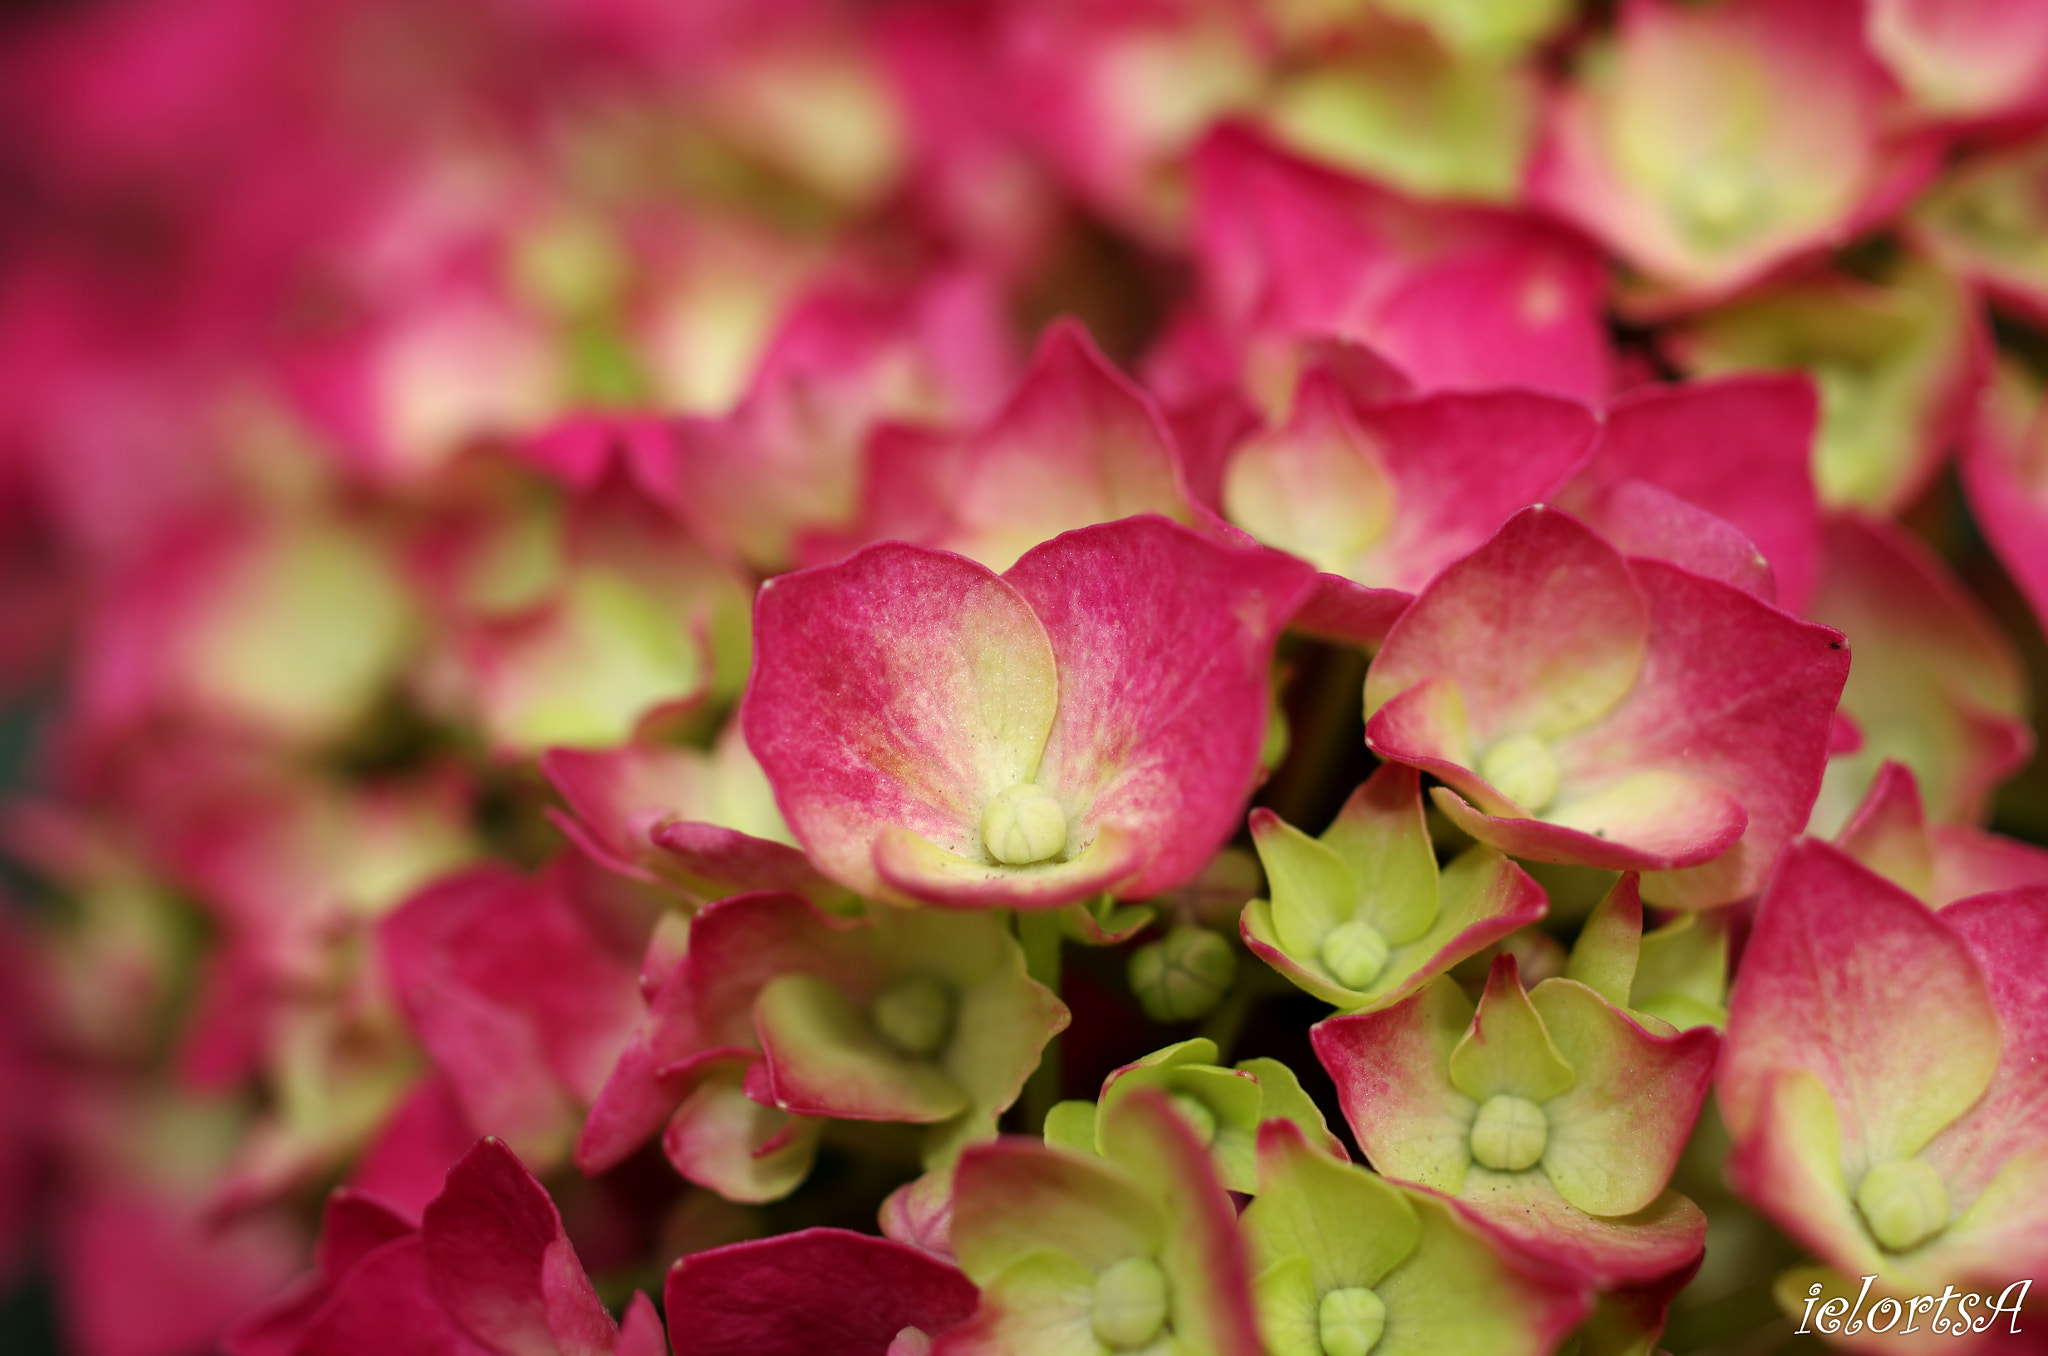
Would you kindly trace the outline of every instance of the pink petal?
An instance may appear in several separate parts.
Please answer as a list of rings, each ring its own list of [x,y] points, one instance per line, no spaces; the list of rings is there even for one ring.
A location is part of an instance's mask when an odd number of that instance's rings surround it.
[[[443,1188],[447,1171],[471,1149],[481,1134],[468,1120],[454,1092],[443,1077],[429,1075],[421,1079],[399,1105],[363,1153],[349,1182],[351,1189],[383,1201],[415,1218]]]
[[[774,890],[820,895],[830,890],[801,849],[715,824],[698,821],[674,821],[661,824],[651,832],[654,844],[668,854],[688,878],[711,884],[715,892]]]
[[[1999,1062],[1986,1095],[1930,1143],[1925,1157],[1941,1169],[1957,1206],[1968,1204],[2006,1163],[2018,1156],[2048,1152],[2048,975],[2043,974],[2042,957],[2048,954],[2048,890],[2038,886],[1977,896],[1943,908],[1938,920],[1953,930],[1981,968],[2002,1032]]]
[[[1335,1082],[1340,1106],[1369,1162],[1384,1175],[1456,1195],[1471,1165],[1469,1138],[1476,1105],[1450,1082],[1449,1057],[1472,1023],[1473,1006],[1449,980],[1439,980],[1397,1005],[1375,1012],[1329,1018],[1310,1029],[1316,1055]]]
[[[2048,409],[2031,383],[2003,375],[1984,396],[1960,454],[1959,465],[1970,508],[2000,560],[2031,605],[2037,619],[2048,618],[2048,536],[2048,477],[2044,477],[2044,409]]]
[[[1369,714],[1426,678],[1445,676],[1455,681],[1473,743],[1482,748],[1502,734],[1529,731],[1552,737],[1597,721],[1624,698],[1642,665],[1650,627],[1647,607],[1619,554],[1570,516],[1537,506],[1514,515],[1477,551],[1443,570],[1396,625],[1368,673],[1366,703]],[[1382,754],[1406,762],[1432,750],[1388,746]],[[1368,743],[1379,749],[1378,731],[1368,728]]]
[[[671,1270],[666,1285],[668,1324],[677,1351],[708,1356],[819,1356],[826,1352],[857,1356],[884,1356],[898,1332],[910,1326],[932,1337],[966,1318],[976,1306],[977,1290],[958,1270],[920,1250],[887,1240],[833,1228],[813,1228],[760,1241],[740,1243],[685,1256]]]
[[[1999,1058],[1999,1024],[1978,963],[1941,916],[1828,845],[1805,840],[1788,846],[1763,898],[1735,985],[1718,1088],[1721,1111],[1738,1143],[1751,1138],[1766,1080],[1782,1070],[1805,1069],[1821,1080],[1840,1118],[1841,1160],[1846,1177],[1856,1181],[1868,1164],[1916,1154],[1981,1095]]]
[[[1271,345],[1335,336],[1375,349],[1425,390],[1524,386],[1587,400],[1599,399],[1608,389],[1609,353],[1601,315],[1605,286],[1599,257],[1579,240],[1516,213],[1415,202],[1368,183],[1286,157],[1239,128],[1214,131],[1195,155],[1197,259],[1207,303],[1231,333]]]
[[[1980,830],[1971,825],[1943,824],[1931,828],[1934,853],[1933,889],[1930,900],[1937,908],[1974,895],[2024,886],[2048,885],[2048,851],[2029,843]]]
[[[871,897],[883,892],[872,854],[884,828],[898,826],[975,860],[985,860],[980,839],[981,807],[998,792],[1036,776],[1062,683],[1044,627],[1015,587],[965,558],[893,543],[868,548],[840,564],[787,574],[762,587],[756,606],[756,665],[740,717],[749,743],[769,778],[787,822],[822,871],[849,888]]]
[[[1777,603],[1777,582],[1767,559],[1754,542],[1727,522],[1643,480],[1618,480],[1577,506],[1584,520],[1628,557],[1662,561],[1739,589],[1767,603]]]
[[[1613,1218],[1592,1217],[1572,1207],[1540,1173],[1495,1174],[1476,1167],[1455,1204],[1466,1217],[1476,1222],[1532,1264],[1600,1289],[1653,1282],[1695,1262],[1705,1245],[1707,1218],[1697,1205],[1679,1193],[1667,1190],[1641,1212]]]
[[[1081,845],[1110,824],[1131,833],[1148,856],[1141,873],[1118,889],[1121,896],[1143,899],[1191,880],[1235,831],[1243,801],[1257,778],[1268,718],[1269,674],[1275,641],[1313,586],[1313,568],[1274,551],[1226,546],[1156,517],[1144,517],[1071,532],[1030,552],[1005,576],[1042,621],[1058,665],[1058,708],[1037,776],[1070,808]]]
[[[1655,872],[1696,867],[1720,857],[1741,839],[1749,820],[1741,804],[1710,781],[1651,769],[1616,780],[1592,794],[1574,797],[1547,810],[1548,819],[1488,815],[1467,804],[1449,787],[1432,788],[1432,798],[1444,815],[1467,833],[1511,855],[1537,861],[1581,864],[1607,870]]]
[[[414,1235],[388,1243],[365,1257],[343,1280],[294,1351],[294,1356],[357,1356],[366,1351],[389,1352],[396,1356],[502,1356],[498,1348],[479,1341],[448,1312],[431,1284],[422,1238]]]
[[[595,1356],[612,1350],[617,1331],[584,1273],[546,1191],[501,1141],[485,1138],[450,1172],[446,1189],[426,1210],[421,1235],[431,1285],[451,1315],[473,1334],[508,1356]]]
[[[781,1199],[803,1181],[813,1163],[821,1123],[782,1111],[755,1098],[755,1084],[766,1069],[759,1057],[743,1049],[708,1052],[669,1072],[684,1085],[685,1094],[663,1134],[662,1150],[679,1175],[732,1201],[751,1204]]]
[[[1186,523],[1198,522],[1173,436],[1152,400],[1109,364],[1077,321],[1066,320],[1047,328],[1025,381],[999,415],[970,440],[955,492],[955,524],[937,543],[1003,571],[1034,546],[1066,531],[1145,513],[1159,513]]]
[[[1934,849],[1915,778],[1904,765],[1888,759],[1881,767],[1864,800],[1834,843],[1859,863],[1920,898],[1929,900],[1934,878]]]
[[[617,1356],[671,1356],[662,1319],[644,1292],[636,1291],[622,1321],[615,1351]]]
[[[1596,452],[1572,492],[1593,494],[1622,479],[1636,479],[1659,487],[1733,525],[1762,550],[1777,580],[1782,607],[1800,612],[1812,588],[1820,553],[1818,514],[1810,467],[1819,406],[1812,382],[1805,375],[1760,373],[1668,386],[1644,387],[1610,403]]]

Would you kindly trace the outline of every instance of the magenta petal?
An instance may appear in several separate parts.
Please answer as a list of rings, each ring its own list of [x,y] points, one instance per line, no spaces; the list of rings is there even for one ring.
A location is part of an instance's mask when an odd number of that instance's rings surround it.
[[[1367,587],[1337,574],[1319,573],[1315,587],[1293,622],[1293,629],[1318,637],[1370,649],[1376,649],[1413,600],[1413,595],[1396,589]]]
[[[828,888],[803,852],[785,844],[714,824],[680,819],[657,826],[651,834],[653,843],[670,855],[688,876],[740,890],[780,890],[803,892]]]
[[[1796,613],[1803,608],[1817,574],[1820,549],[1818,513],[1809,462],[1819,408],[1812,381],[1802,374],[1757,374],[1644,388],[1616,399],[1608,408],[1600,441],[1586,470],[1574,483],[1572,494],[1594,494],[1625,478],[1655,485],[1733,525],[1763,552],[1777,580],[1781,605]]]
[[[616,1356],[670,1356],[665,1330],[660,1316],[645,1293],[636,1290],[621,1323],[619,1335],[614,1351]]]
[[[1128,831],[1149,854],[1144,868],[1118,893],[1143,899],[1193,878],[1236,829],[1244,798],[1255,783],[1267,729],[1269,673],[1275,639],[1314,587],[1315,571],[1304,562],[1261,548],[1227,546],[1154,516],[1073,531],[1030,552],[1004,577],[1032,606],[1051,640],[1059,671],[1059,705],[1038,776],[1076,812],[1081,843],[1108,824]]]
[[[979,1291],[955,1268],[913,1247],[836,1228],[814,1228],[759,1241],[740,1243],[686,1256],[676,1263],[665,1284],[668,1325],[677,1353],[707,1356],[884,1356],[899,1331],[911,1326],[932,1337],[966,1318],[974,1309]]]
[[[1455,1206],[1535,1265],[1602,1289],[1653,1282],[1695,1262],[1705,1246],[1707,1217],[1693,1201],[1668,1189],[1641,1212],[1614,1218],[1593,1217],[1571,1207],[1540,1174],[1493,1174],[1476,1168]]]
[[[881,831],[894,825],[981,860],[980,815],[989,797],[1036,774],[1059,681],[1044,628],[1015,588],[962,556],[884,543],[834,565],[784,575],[763,586],[756,603],[756,661],[741,717],[749,744],[766,773],[792,831],[825,873],[860,894],[882,893],[872,851]]]
[[[446,1309],[432,1286],[421,1237],[409,1236],[386,1244],[366,1256],[344,1279],[294,1351],[294,1356],[357,1356],[372,1351],[400,1356],[501,1356],[499,1349],[476,1340]]]
[[[1749,821],[1740,803],[1719,788],[1698,779],[1660,780],[1653,787],[1624,784],[1612,803],[1601,802],[1599,822],[1583,828],[1522,817],[1491,816],[1472,807],[1447,786],[1432,789],[1432,799],[1447,818],[1474,837],[1509,854],[1535,861],[1581,864],[1607,870],[1654,871],[1696,867],[1720,856],[1741,838]]]
[[[450,1173],[446,1190],[427,1209],[421,1233],[431,1284],[450,1313],[470,1332],[499,1350],[524,1356],[595,1356],[611,1351],[617,1332],[577,1259],[547,1193],[502,1142],[486,1138]]]

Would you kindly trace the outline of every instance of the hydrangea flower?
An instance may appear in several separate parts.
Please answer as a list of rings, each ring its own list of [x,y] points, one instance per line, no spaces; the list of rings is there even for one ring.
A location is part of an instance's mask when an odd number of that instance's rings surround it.
[[[1445,780],[1432,797],[1454,824],[1504,851],[1544,860],[1649,872],[1644,889],[1657,902],[1696,908],[1725,903],[1756,889],[1779,846],[1802,826],[1819,788],[1834,705],[1848,670],[1848,653],[1837,632],[1795,619],[1728,585],[1652,560],[1629,560],[1567,514],[1538,506],[1516,515],[1483,547],[1437,576],[1396,626],[1367,674],[1367,743],[1385,758],[1412,764]]]
[[[1435,975],[1544,916],[1548,904],[1540,887],[1496,850],[1477,845],[1439,870],[1424,816],[1419,774],[1405,765],[1388,762],[1353,792],[1321,839],[1312,839],[1263,808],[1252,811],[1251,831],[1270,884],[1271,900],[1254,899],[1245,906],[1240,926],[1247,945],[1293,983],[1347,1011],[1387,1007],[1409,996]]]
[[[1226,839],[1257,773],[1267,730],[1267,672],[1275,639],[1311,585],[1312,568],[1271,551],[1226,546],[1154,516],[1073,531],[1030,551],[1002,577],[957,555],[896,544],[871,547],[842,564],[785,575],[763,587],[757,607],[757,665],[742,712],[743,725],[794,834],[824,874],[866,897],[922,900],[957,907],[1059,907],[1108,890],[1122,898],[1146,898],[1194,877]]]
[[[1212,1155],[1217,1176],[1227,1189],[1248,1194],[1258,1189],[1257,1148],[1262,1124],[1285,1119],[1324,1154],[1342,1159],[1344,1151],[1292,1071],[1275,1059],[1261,1057],[1239,1062],[1233,1069],[1216,1065],[1218,1050],[1214,1040],[1199,1037],[1164,1048],[1115,1070],[1105,1078],[1098,1102],[1066,1101],[1055,1105],[1046,1116],[1045,1137],[1048,1145],[1099,1154],[1108,1153],[1107,1128],[1116,1105],[1146,1087],[1163,1093]]]
[[[1661,1034],[1697,1026],[1726,1027],[1730,931],[1726,910],[1681,914],[1662,926],[1645,932],[1638,876],[1625,872],[1589,914],[1570,952],[1564,977],[1585,984],[1647,1029]]]
[[[2039,957],[2048,942],[2048,894],[2038,887],[1993,892],[1933,910],[1825,843],[1805,841],[1789,847],[1762,900],[1732,997],[1726,1056],[1716,1090],[1735,1145],[1728,1172],[1736,1187],[1827,1265],[1849,1275],[1876,1274],[1890,1287],[1914,1295],[1951,1281],[1994,1291],[2048,1263],[2042,1110],[2048,1095],[2048,1026]]]
[[[1215,1176],[1209,1152],[1163,1092],[1139,1088],[1104,1115],[1103,1158],[1007,1139],[967,1150],[956,1172],[951,1238],[962,1270],[982,1288],[981,1306],[970,1320],[938,1338],[932,1356],[1099,1356],[1103,1352],[1168,1350],[1192,1356],[1263,1356],[1243,1244],[1229,1197]]]
[[[1444,976],[1399,1005],[1376,1012],[1330,1018],[1311,1030],[1318,1056],[1335,1079],[1344,1113],[1372,1165],[1388,1177],[1447,1194],[1538,1263],[1598,1286],[1653,1281],[1691,1262],[1700,1253],[1706,1220],[1695,1205],[1665,1186],[1706,1095],[1719,1041],[1711,1028],[1655,1035],[1580,982],[1553,977],[1525,993],[1512,957],[1496,958],[1477,1008]]]
[[[1548,1279],[1490,1241],[1484,1230],[1433,1194],[1388,1183],[1356,1165],[1313,1148],[1291,1121],[1267,1121],[1258,1132],[1258,1196],[1240,1216],[1268,1356],[1404,1356],[1408,1353],[1470,1353],[1474,1356],[1533,1356],[1550,1352],[1591,1306],[1583,1290]]]
[[[691,922],[686,951],[650,1002],[649,1010],[594,1104],[576,1154],[580,1165],[593,1173],[617,1163],[664,1124],[663,1148],[680,1174],[738,1201],[772,1200],[788,1193],[808,1175],[822,1118],[891,1121],[933,1126],[924,1147],[927,1168],[949,1162],[963,1144],[994,1134],[996,1116],[1014,1100],[1048,1040],[1067,1024],[1067,1009],[1025,973],[1023,953],[996,915],[881,908],[860,919],[834,918],[792,893],[759,892],[727,898],[701,910]]]

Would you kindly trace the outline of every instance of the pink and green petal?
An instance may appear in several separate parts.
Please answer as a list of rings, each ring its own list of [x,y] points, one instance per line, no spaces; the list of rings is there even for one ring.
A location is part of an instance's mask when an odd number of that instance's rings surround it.
[[[1599,901],[1585,921],[1569,955],[1565,977],[1582,984],[1616,1007],[1629,1007],[1639,959],[1643,927],[1643,917],[1637,876],[1625,872]]]
[[[667,1159],[681,1176],[734,1202],[754,1204],[778,1200],[795,1190],[810,1173],[822,1127],[820,1122],[764,1105],[749,1096],[746,1087],[758,1058],[747,1053],[709,1057],[690,1068],[690,1086],[663,1133],[662,1146]]]
[[[1471,1167],[1470,1132],[1478,1106],[1454,1085],[1448,1072],[1450,1056],[1470,1028],[1475,1009],[1453,980],[1441,975],[1409,999],[1385,1010],[1331,1018],[1310,1029],[1318,1059],[1335,1081],[1341,1109],[1371,1164],[1386,1176],[1456,1194]]]
[[[1542,1105],[1563,1094],[1575,1084],[1574,1068],[1560,1052],[1520,980],[1515,958],[1503,953],[1493,961],[1469,1031],[1450,1053],[1447,1068],[1452,1085],[1478,1105],[1496,1096],[1509,1095]]]
[[[1934,879],[1934,846],[1915,778],[1909,768],[1889,759],[1881,765],[1861,805],[1834,840],[1837,846],[1860,864],[1913,895],[1930,903]]]
[[[1788,847],[1759,907],[1731,1002],[1727,1044],[1719,1077],[1719,1105],[1738,1143],[1747,1139],[1767,1080],[1785,1070],[1805,1069],[1822,1082],[1840,1115],[1842,1170],[1855,1181],[1870,1164],[1914,1156],[1965,1112],[1991,1082],[2000,1050],[1999,1020],[1977,962],[1957,934],[1925,905],[1827,845],[1804,839]]]
[[[1298,1076],[1284,1063],[1269,1057],[1256,1057],[1237,1062],[1235,1069],[1256,1078],[1261,1092],[1260,1117],[1261,1125],[1277,1121],[1291,1124],[1307,1144],[1329,1157],[1339,1161],[1348,1161],[1349,1155],[1342,1142],[1331,1132],[1321,1109],[1301,1086]]]
[[[1596,787],[1570,790],[1539,819],[1517,814],[1489,815],[1467,803],[1449,787],[1432,788],[1432,798],[1440,811],[1463,831],[1500,850],[1530,860],[1635,872],[1679,871],[1715,861],[1739,842],[1749,823],[1740,801],[1708,780],[1653,767],[1630,772]]]
[[[1534,506],[1517,513],[1474,553],[1444,569],[1397,624],[1368,673],[1365,702],[1370,717],[1398,695],[1434,676],[1455,681],[1474,742],[1481,750],[1505,734],[1554,738],[1598,721],[1625,698],[1643,665],[1651,621],[1623,558],[1579,522],[1554,510]],[[1403,749],[1387,748],[1386,755],[1407,762]],[[1379,747],[1378,731],[1368,725],[1368,743]]]
[[[1166,1237],[1158,1255],[1167,1276],[1173,1334],[1191,1350],[1223,1356],[1263,1356],[1251,1294],[1251,1278],[1235,1207],[1213,1170],[1211,1155],[1162,1092],[1141,1088],[1102,1112],[1105,1155],[1142,1183],[1165,1207]]]
[[[1769,1075],[1747,1109],[1747,1122],[1727,1163],[1729,1183],[1813,1253],[1831,1265],[1858,1274],[1892,1274],[1892,1266],[1871,1237],[1848,1191],[1841,1151],[1844,1132],[1827,1089],[1817,1077],[1801,1068],[1786,1068]]]
[[[1146,849],[1145,867],[1117,893],[1143,899],[1184,883],[1198,874],[1237,827],[1244,798],[1255,782],[1266,734],[1271,656],[1278,636],[1313,587],[1314,573],[1307,565],[1267,549],[1227,546],[1160,518],[1148,516],[1074,531],[1032,550],[1005,575],[1042,622],[1058,664],[1058,708],[1037,777],[1071,811],[1075,840],[1083,846],[1110,824],[1131,833]]]
[[[676,1351],[708,1356],[813,1356],[824,1351],[856,1356],[886,1356],[897,1334],[909,1327],[934,1337],[969,1317],[978,1301],[975,1287],[957,1269],[915,1248],[836,1228],[811,1228],[766,1239],[737,1243],[683,1256],[670,1271],[664,1288],[669,1327]]]
[[[1387,1308],[1387,1328],[1374,1352],[1387,1356],[1534,1356],[1553,1351],[1586,1312],[1590,1301],[1582,1288],[1549,1280],[1504,1251],[1449,1204],[1424,1192],[1404,1191],[1419,1229],[1415,1247],[1375,1287]]]
[[[1401,1192],[1362,1168],[1311,1148],[1296,1126],[1284,1121],[1267,1121],[1258,1132],[1258,1195],[1238,1218],[1252,1267],[1262,1273],[1294,1254],[1308,1257],[1314,1297],[1340,1287],[1373,1288],[1414,1250],[1420,1235],[1415,1208]]]
[[[1899,760],[1914,771],[1929,818],[1935,821],[1983,821],[1992,790],[2024,762],[2033,740],[2027,717],[2028,696],[2018,655],[1995,621],[1931,551],[1888,522],[1845,512],[1827,520],[1822,574],[1811,609],[1813,617],[1844,632],[1857,658],[1841,697],[1842,709],[1864,733],[1859,750],[1833,759],[1812,823],[1816,833],[1833,833],[1844,823],[1885,760]]]
[[[1346,394],[1335,378],[1317,368],[1305,374],[1296,389],[1288,422],[1253,436],[1238,447],[1225,468],[1222,490],[1224,508],[1230,520],[1262,542],[1310,561],[1325,573],[1356,578],[1353,565],[1383,539],[1395,519],[1400,499],[1372,441],[1359,429]],[[1358,579],[1368,586],[1399,587],[1387,579]]]
[[[1349,796],[1321,840],[1348,865],[1355,880],[1357,905],[1349,915],[1373,926],[1393,948],[1414,943],[1430,931],[1441,909],[1441,885],[1420,794],[1419,778],[1413,768],[1385,763]]]
[[[1662,488],[1645,481],[1624,478],[1573,506],[1576,513],[1625,555],[1635,559],[1657,560],[1728,585],[1768,603],[1776,604],[1779,590],[1769,560],[1749,537],[1725,521]]]
[[[1999,1062],[1986,1094],[1928,1144],[1924,1156],[1941,1170],[1956,1203],[1969,1203],[2009,1161],[2040,1152],[2048,1143],[2048,982],[2044,982],[2041,960],[2048,952],[2048,889],[2032,887],[1976,896],[1948,906],[1937,917],[1963,942],[1982,973],[2002,1032]]]
[[[1569,1204],[1540,1170],[1498,1174],[1475,1164],[1456,1200],[1466,1214],[1539,1269],[1575,1279],[1599,1289],[1657,1280],[1697,1260],[1704,1246],[1707,1218],[1691,1200],[1668,1189],[1641,1212],[1607,1219],[1588,1215]]]
[[[969,441],[953,497],[954,523],[936,542],[1002,572],[1035,546],[1070,530],[1144,514],[1160,514],[1193,526],[1208,520],[1189,495],[1175,439],[1151,398],[1113,368],[1077,321],[1063,320],[1046,329],[1029,372],[1005,408]]]
[[[874,842],[874,866],[884,887],[906,897],[956,909],[1058,909],[1103,893],[1132,894],[1131,883],[1145,867],[1143,844],[1119,824],[1103,824],[1088,845],[1070,859],[1015,867],[970,857],[941,846],[903,827],[883,827]]]
[[[1593,990],[1573,980],[1557,978],[1540,982],[1529,999],[1556,1047],[1577,1078],[1571,1088],[1542,1104],[1549,1128],[1541,1167],[1566,1201],[1589,1214],[1618,1217],[1647,1207],[1664,1188],[1699,1114],[1714,1068],[1720,1039],[1710,1028],[1700,1027],[1673,1036],[1651,1035]]]
[[[932,1346],[932,1356],[1099,1356],[1105,1349],[1093,1333],[1092,1318],[1096,1273],[1070,1254],[1041,1249],[1017,1258],[981,1281],[980,1306],[968,1320],[940,1335]]]
[[[795,835],[826,873],[860,894],[877,895],[883,886],[874,859],[876,841],[886,828],[901,828],[976,862],[988,860],[980,837],[983,805],[1001,790],[1034,780],[1064,693],[1045,628],[1016,589],[970,560],[897,544],[882,544],[835,565],[783,575],[763,587],[756,603],[757,665],[742,710],[741,723]]]
[[[890,1047],[835,983],[816,974],[794,973],[777,976],[761,989],[754,1006],[755,1025],[765,1056],[775,1105],[794,1114],[929,1124],[949,1119],[969,1109],[968,1096],[929,1060],[908,1058]]]
[[[964,1150],[955,1177],[951,1243],[963,1271],[980,1285],[989,1286],[999,1274],[1025,1258],[1049,1254],[1072,1260],[1092,1275],[1131,1255],[1156,1256],[1166,1240],[1168,1224],[1162,1205],[1110,1160],[1050,1149],[1027,1141],[1004,1139]]]
[[[2036,1142],[2009,1157],[1977,1195],[1942,1232],[1913,1253],[1908,1260],[1916,1275],[1936,1276],[2001,1287],[2016,1278],[2036,1275],[2048,1257],[2048,1145]]]
[[[1262,1092],[1256,1075],[1215,1066],[1216,1048],[1212,1041],[1199,1038],[1160,1052],[1113,1072],[1105,1081],[1095,1118],[1096,1152],[1107,1154],[1114,1109],[1142,1089],[1151,1089],[1181,1102],[1197,1103],[1213,1121],[1213,1133],[1206,1138],[1217,1177],[1230,1189],[1248,1194],[1257,1188],[1256,1143],[1262,1116]]]

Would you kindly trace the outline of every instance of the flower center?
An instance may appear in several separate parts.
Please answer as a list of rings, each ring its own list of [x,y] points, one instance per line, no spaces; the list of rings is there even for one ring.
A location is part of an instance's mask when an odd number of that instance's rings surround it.
[[[1533,734],[1521,733],[1508,736],[1494,744],[1481,758],[1478,770],[1483,778],[1500,793],[1531,814],[1538,814],[1551,805],[1557,796],[1560,774],[1557,764],[1547,745]]]
[[[1094,1289],[1092,1324],[1095,1337],[1114,1350],[1131,1350],[1149,1345],[1165,1325],[1168,1311],[1167,1278],[1157,1263],[1146,1257],[1133,1256],[1117,1262],[1100,1274]]]
[[[1499,1094],[1490,1098],[1481,1106],[1472,1128],[1470,1140],[1473,1158],[1484,1167],[1499,1171],[1519,1171],[1537,1164],[1547,1143],[1547,1117],[1539,1106],[1529,1100],[1509,1094]]]
[[[1384,1330],[1386,1314],[1384,1303],[1373,1290],[1357,1287],[1334,1289],[1324,1295],[1319,1306],[1320,1343],[1324,1356],[1366,1356],[1378,1343]]]
[[[1950,1205],[1945,1186],[1937,1170],[1921,1159],[1906,1159],[1883,1163],[1871,1168],[1857,1188],[1856,1202],[1877,1241],[1889,1251],[1900,1252],[1911,1248],[1940,1232],[1948,1224]]]
[[[954,1014],[954,999],[949,987],[928,976],[912,976],[890,985],[875,999],[871,1012],[872,1024],[885,1041],[904,1054],[919,1058],[936,1054],[951,1036]]]
[[[1359,919],[1337,924],[1325,937],[1319,949],[1319,958],[1339,983],[1350,989],[1361,990],[1378,977],[1384,968],[1388,954],[1388,946],[1382,934],[1370,924]]]
[[[1067,822],[1064,810],[1052,794],[1034,783],[1022,783],[1002,790],[986,804],[982,816],[982,834],[987,851],[1000,863],[1012,866],[1027,865],[1056,857],[1066,846]]]

